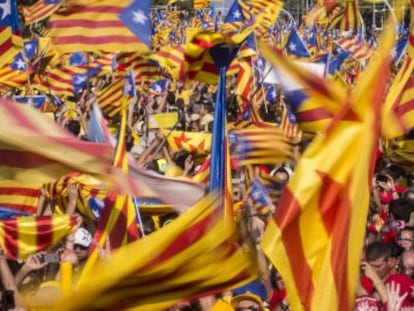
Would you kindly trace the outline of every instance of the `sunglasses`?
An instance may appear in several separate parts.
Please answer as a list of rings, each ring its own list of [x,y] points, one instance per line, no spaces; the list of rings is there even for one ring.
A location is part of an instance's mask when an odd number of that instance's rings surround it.
[[[74,249],[79,248],[77,249],[84,250],[88,250],[89,248],[90,247],[86,247],[82,245],[78,244],[74,244]]]

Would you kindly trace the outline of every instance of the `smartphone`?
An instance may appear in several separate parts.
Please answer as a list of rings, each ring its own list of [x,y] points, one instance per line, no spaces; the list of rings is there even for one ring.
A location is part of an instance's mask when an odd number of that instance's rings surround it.
[[[47,263],[58,263],[60,262],[60,258],[58,253],[48,253],[43,256],[43,261]]]

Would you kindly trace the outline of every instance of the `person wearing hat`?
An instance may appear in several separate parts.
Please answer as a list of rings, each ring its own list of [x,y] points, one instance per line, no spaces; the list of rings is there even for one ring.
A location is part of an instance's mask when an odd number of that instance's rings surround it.
[[[262,300],[259,296],[254,294],[249,291],[245,292],[245,293],[234,296],[231,301],[231,304],[235,311],[263,311],[270,310],[265,307],[265,306]]]
[[[77,257],[79,264],[81,264],[85,262],[89,254],[89,249],[92,243],[92,236],[90,232],[84,228],[78,228],[75,233],[74,235],[73,246],[73,250]]]

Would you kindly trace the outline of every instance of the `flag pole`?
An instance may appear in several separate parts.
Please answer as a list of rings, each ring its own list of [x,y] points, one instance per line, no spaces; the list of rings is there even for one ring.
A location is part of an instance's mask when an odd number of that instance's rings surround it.
[[[136,197],[133,197],[134,209],[135,207],[137,221],[139,225],[142,236],[143,237],[147,236],[146,235],[144,231],[144,228],[141,215],[139,209]]]

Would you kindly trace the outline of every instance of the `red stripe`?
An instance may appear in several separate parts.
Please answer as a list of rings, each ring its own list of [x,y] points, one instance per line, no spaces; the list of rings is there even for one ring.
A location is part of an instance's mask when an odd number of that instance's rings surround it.
[[[327,111],[323,108],[317,108],[313,109],[296,112],[296,116],[298,123],[311,122],[329,119],[332,118],[332,117],[328,111]]]
[[[40,192],[40,189],[33,188],[17,187],[0,186],[0,195],[21,195],[26,196],[35,197],[39,196]]]
[[[402,116],[407,113],[410,112],[414,111],[414,100],[411,100],[409,101],[399,105],[396,110],[396,114],[399,116]]]
[[[19,237],[17,223],[16,219],[12,219],[14,220],[9,220],[3,221],[3,225],[5,238],[5,254],[7,258],[15,260],[18,259],[19,254],[18,251],[18,239]]]
[[[53,244],[53,234],[52,217],[50,216],[44,216],[40,217],[36,217],[36,221],[37,233],[36,237],[37,243],[37,249],[38,251],[43,250],[49,247]]]
[[[0,150],[1,166],[8,166],[20,168],[24,169],[35,168],[47,165],[56,163],[55,161],[51,160],[40,155],[29,151],[9,150]]]
[[[311,310],[311,300],[313,295],[314,289],[312,282],[312,270],[307,261],[303,247],[301,238],[302,234],[300,228],[300,222],[302,211],[299,203],[289,188],[287,187],[281,198],[279,207],[274,216],[274,220],[276,224],[282,232],[282,241],[287,254],[297,291],[297,292],[305,310]],[[282,271],[284,267],[276,267]]]
[[[352,307],[349,300],[348,275],[347,267],[348,263],[348,256],[349,244],[348,246],[351,211],[351,203],[349,198],[350,190],[349,182],[343,185],[339,184],[326,173],[317,171],[318,175],[322,178],[322,183],[320,193],[324,195],[319,196],[319,206],[321,216],[328,234],[332,238],[331,262],[331,267],[335,282],[337,295],[339,300],[338,302],[339,310],[348,310]]]
[[[13,44],[11,38],[11,37],[5,41],[1,44],[0,45],[0,54],[4,54],[10,50],[13,46]],[[0,33],[0,36],[4,35]],[[17,55],[17,50],[16,53]]]
[[[151,269],[173,257],[186,249],[203,237],[208,232],[210,228],[216,221],[217,217],[221,217],[216,213],[218,210],[213,210],[203,218],[198,220],[187,228],[186,228],[176,236],[166,248],[160,254],[138,270],[136,273],[140,271]]]
[[[54,44],[61,45],[81,44],[89,46],[92,46],[96,44],[109,44],[118,43],[129,44],[140,43],[139,39],[135,36],[131,34],[125,34],[124,36],[120,35],[106,35],[102,32],[102,36],[96,37],[91,37],[79,35],[66,36],[56,37],[52,38]]]
[[[68,20],[62,20],[54,21],[53,24],[53,28],[57,31],[59,31],[59,28],[81,27],[93,29],[106,28],[110,27],[111,28],[120,28],[120,30],[124,30],[126,29],[125,24],[124,24],[119,20],[96,20],[76,19],[72,19]],[[89,30],[84,30],[87,31]]]

